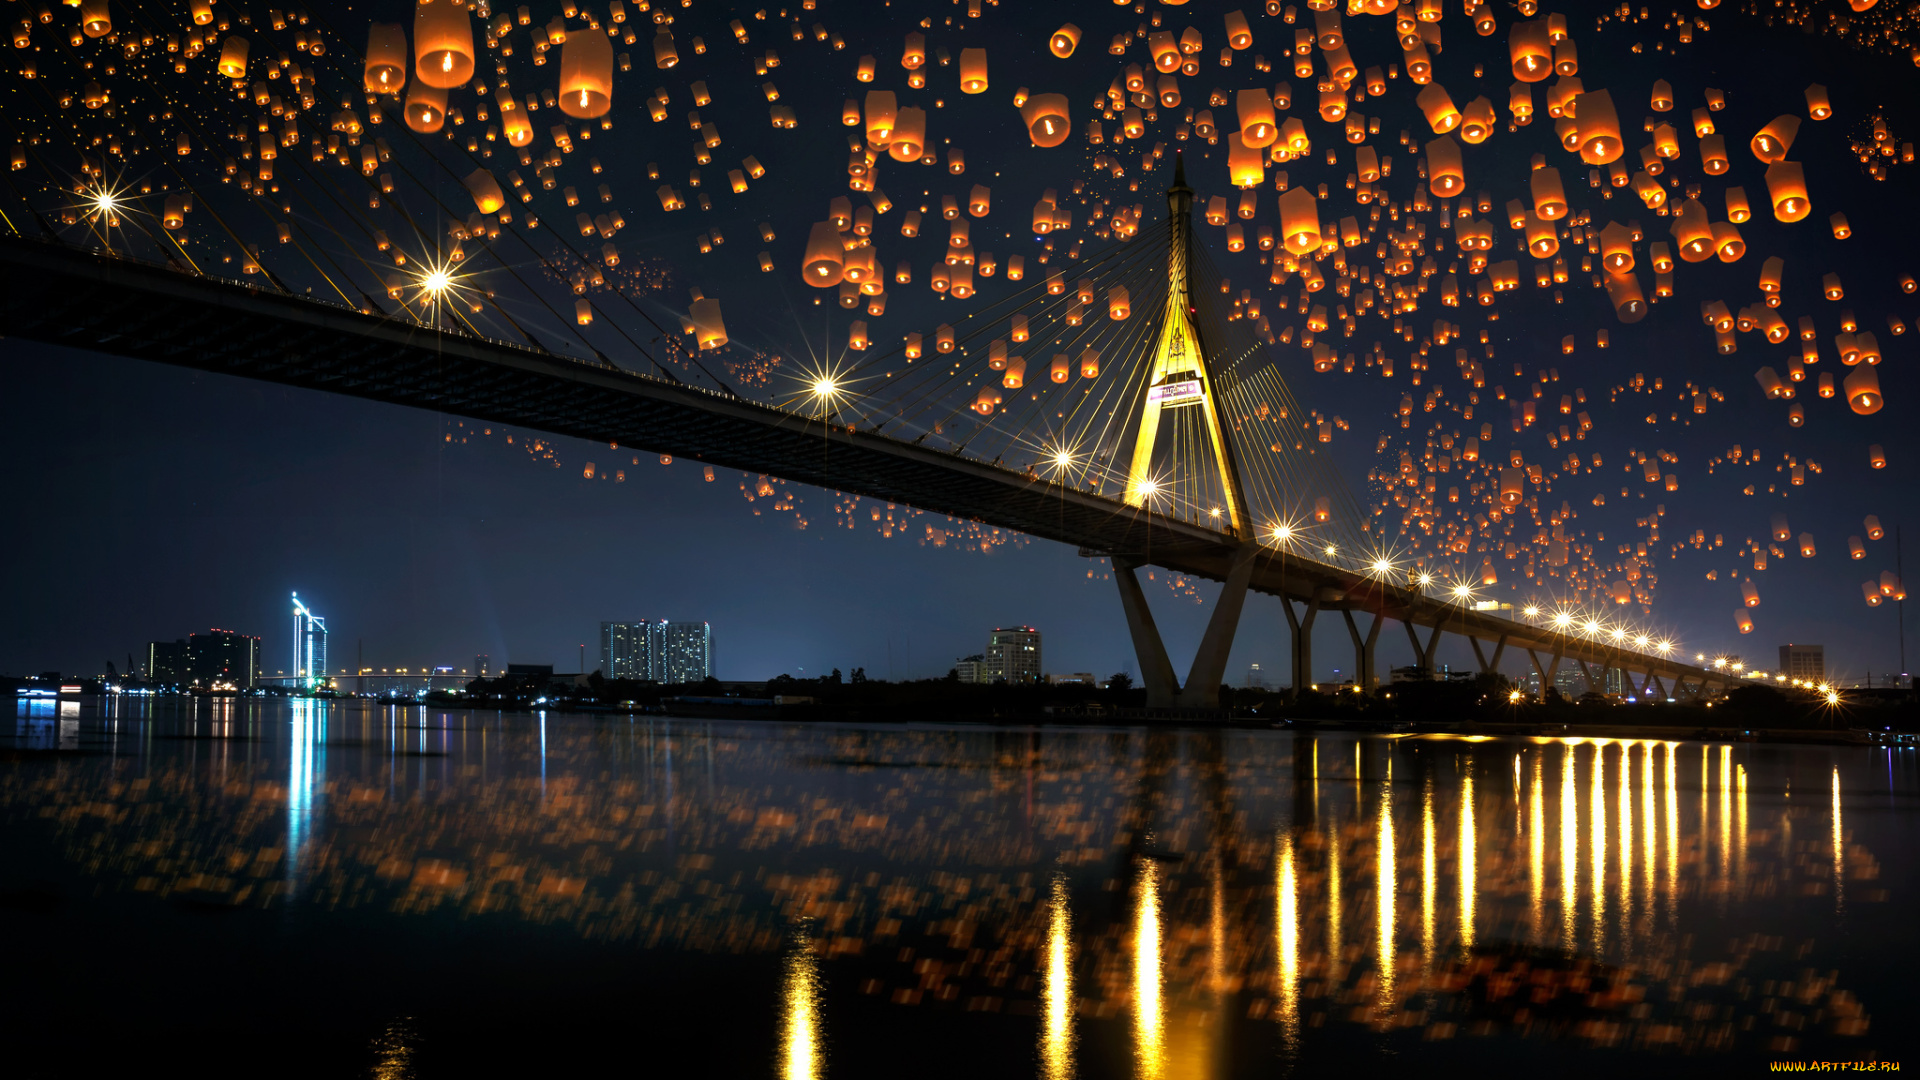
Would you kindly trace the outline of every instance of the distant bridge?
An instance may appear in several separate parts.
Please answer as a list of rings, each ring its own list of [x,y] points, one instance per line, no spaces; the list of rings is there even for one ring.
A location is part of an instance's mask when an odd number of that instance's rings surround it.
[[[1320,611],[1339,611],[1355,647],[1356,686],[1375,684],[1375,646],[1385,619],[1402,622],[1420,664],[1431,669],[1442,632],[1466,635],[1483,671],[1497,670],[1508,649],[1525,652],[1546,687],[1564,658],[1578,666],[1589,688],[1599,690],[1605,669],[1621,668],[1637,695],[1689,695],[1732,684],[1739,676],[1640,651],[1614,641],[1530,625],[1432,596],[1361,568],[1341,566],[1137,505],[972,458],[681,383],[475,336],[48,241],[0,235],[0,261],[9,287],[0,292],[0,325],[14,337],[374,400],[673,455],[976,521],[1067,544],[1112,559],[1151,702],[1205,708],[1214,704],[1246,590],[1281,597],[1292,632],[1295,687],[1311,680],[1311,628]],[[1227,584],[1184,688],[1177,682],[1133,569],[1144,564]]]

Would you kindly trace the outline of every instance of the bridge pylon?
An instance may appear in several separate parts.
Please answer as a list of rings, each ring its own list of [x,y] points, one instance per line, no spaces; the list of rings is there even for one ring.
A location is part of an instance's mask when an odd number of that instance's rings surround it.
[[[1202,411],[1204,432],[1213,466],[1218,472],[1223,505],[1217,509],[1222,526],[1236,541],[1222,589],[1184,685],[1178,682],[1135,572],[1141,562],[1116,554],[1112,565],[1151,708],[1218,709],[1220,687],[1258,552],[1250,525],[1237,458],[1220,417],[1219,390],[1211,355],[1194,321],[1197,310],[1191,279],[1193,191],[1185,184],[1183,157],[1176,152],[1174,180],[1167,193],[1169,209],[1168,288],[1165,310],[1140,403],[1140,417],[1124,495],[1126,504],[1148,509],[1159,487],[1153,471],[1154,450],[1164,410],[1196,407]]]

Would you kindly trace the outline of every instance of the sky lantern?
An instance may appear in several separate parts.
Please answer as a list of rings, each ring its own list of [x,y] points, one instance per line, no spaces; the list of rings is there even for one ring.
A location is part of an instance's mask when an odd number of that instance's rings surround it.
[[[1263,150],[1277,139],[1279,131],[1276,121],[1273,103],[1264,90],[1259,88],[1239,90],[1236,96],[1236,110],[1240,127],[1240,136],[1247,147]]]
[[[218,66],[218,70],[223,77],[237,80],[246,78],[249,49],[248,40],[237,35],[231,35],[224,40]]]
[[[408,86],[404,110],[405,122],[410,129],[420,134],[433,134],[441,130],[447,115],[447,91],[416,80]]]
[[[397,94],[406,86],[407,42],[404,29],[400,24],[374,23],[370,26],[364,71],[364,86],[369,93],[382,94]]]
[[[1074,24],[1065,22],[1049,39],[1049,48],[1053,55],[1063,59],[1071,57],[1081,39],[1081,29]]]
[[[79,6],[81,10],[81,26],[85,37],[90,39],[102,37],[112,32],[112,25],[109,8],[108,0],[80,0]]]
[[[1833,112],[1826,87],[1820,84],[1810,84],[1805,91],[1809,117],[1817,121],[1829,118]]]
[[[867,92],[864,109],[867,141],[869,147],[876,150],[885,148],[891,140],[898,112],[895,94],[891,91],[876,90]],[[859,116],[857,112],[852,114],[851,126],[859,124]]]
[[[1416,104],[1422,111],[1433,132],[1438,135],[1445,135],[1458,127],[1461,121],[1461,115],[1444,87],[1437,83],[1431,83],[1421,90],[1416,97]]]
[[[498,105],[504,134],[509,144],[517,148],[527,146],[532,142],[534,134],[526,112],[507,89],[503,88],[498,92]]]
[[[1742,601],[1744,606],[1750,608],[1759,606],[1760,598],[1756,584],[1751,579],[1743,580],[1741,587]]]
[[[1533,83],[1545,80],[1553,71],[1550,37],[1544,19],[1512,23],[1509,29],[1509,49],[1512,71],[1515,77],[1525,83]]]
[[[1082,378],[1092,379],[1098,377],[1099,370],[1100,351],[1092,347],[1084,347],[1078,358],[1078,364]]]
[[[960,62],[960,86],[963,93],[970,94],[980,94],[988,89],[987,55],[985,48],[966,48],[961,51]]]
[[[1519,126],[1524,126],[1530,123],[1534,111],[1530,86],[1525,82],[1516,82],[1510,86],[1508,107],[1513,116],[1514,123]]]
[[[725,346],[729,340],[718,300],[704,297],[696,297],[692,304],[690,315],[695,327],[696,342],[699,350],[704,351]]]
[[[1630,324],[1638,321],[1646,315],[1647,307],[1642,290],[1635,276],[1629,273],[1608,274],[1607,283],[1608,298],[1613,305],[1620,323]]]
[[[499,211],[505,205],[505,197],[499,184],[488,169],[481,168],[466,176],[463,181],[481,214],[491,215]]]
[[[1171,73],[1180,69],[1181,59],[1176,39],[1170,31],[1158,31],[1148,35],[1148,47],[1155,69],[1161,73]]]
[[[1736,624],[1740,634],[1747,634],[1752,632],[1754,625],[1751,616],[1743,609],[1736,609]]]
[[[926,59],[925,36],[917,31],[905,34],[901,66],[911,72],[924,66]]]
[[[1750,148],[1755,157],[1765,164],[1774,164],[1784,160],[1793,143],[1801,122],[1799,117],[1789,114],[1781,114],[1754,135],[1750,143]]]
[[[1123,321],[1130,316],[1130,297],[1126,286],[1116,285],[1110,288],[1108,297],[1109,317],[1115,321]]]
[[[1021,112],[1032,142],[1036,146],[1047,148],[1056,147],[1062,144],[1070,134],[1071,127],[1068,115],[1068,101],[1064,94],[1038,94],[1029,98]]]
[[[1227,135],[1228,161],[1231,183],[1238,188],[1249,189],[1261,183],[1264,177],[1263,156],[1258,149],[1246,146],[1239,132]]]
[[[840,231],[831,221],[815,222],[810,231],[803,266],[803,275],[809,284],[821,288],[838,286],[843,278],[845,252]]]
[[[1253,39],[1247,18],[1241,10],[1234,10],[1225,14],[1224,21],[1229,46],[1232,50],[1239,51],[1249,48]]]
[[[1650,107],[1657,112],[1663,112],[1670,111],[1674,104],[1674,99],[1671,85],[1664,79],[1657,79],[1653,84],[1651,94]]]
[[[1712,229],[1705,208],[1696,199],[1687,199],[1676,213],[1669,228],[1679,248],[1679,254],[1682,261],[1692,263],[1704,261],[1715,253]]]
[[[1318,204],[1311,190],[1303,186],[1293,186],[1281,194],[1279,200],[1284,245],[1289,252],[1297,256],[1309,254],[1320,246],[1320,222],[1318,216]]]
[[[1862,589],[1865,601],[1869,607],[1878,607],[1884,601],[1877,582],[1869,581],[1862,584]]]
[[[1579,152],[1583,162],[1592,165],[1606,165],[1618,160],[1624,151],[1618,118],[1609,92],[1603,89],[1580,94],[1576,100],[1576,111],[1580,143]]]
[[[441,89],[451,89],[465,84],[473,78],[475,60],[471,18],[467,7],[443,0],[437,3],[426,3],[417,5],[414,28],[415,72],[417,78],[429,86]]]
[[[1879,411],[1884,403],[1877,378],[1877,368],[1864,364],[1853,368],[1844,380],[1843,387],[1848,403],[1853,412],[1860,415],[1870,415]]]
[[[1497,124],[1497,118],[1492,104],[1486,96],[1482,95],[1471,100],[1462,111],[1459,131],[1461,139],[1469,144],[1478,145],[1490,137]]]
[[[1457,195],[1464,191],[1464,177],[1461,148],[1450,136],[1444,134],[1425,144],[1429,174],[1429,188],[1435,196],[1445,198]]]
[[[605,34],[588,30],[570,35],[562,50],[558,101],[563,113],[576,119],[596,119],[609,112],[612,87],[613,52],[610,40]]]
[[[1621,274],[1630,272],[1635,267],[1630,230],[1616,222],[1610,221],[1601,231],[1600,238],[1602,262],[1610,274]]]
[[[908,106],[900,108],[888,147],[889,156],[895,161],[907,163],[919,160],[926,144],[926,114],[923,109]]]
[[[1568,209],[1560,174],[1553,167],[1533,170],[1529,183],[1534,215],[1545,221],[1556,221],[1566,216]]]

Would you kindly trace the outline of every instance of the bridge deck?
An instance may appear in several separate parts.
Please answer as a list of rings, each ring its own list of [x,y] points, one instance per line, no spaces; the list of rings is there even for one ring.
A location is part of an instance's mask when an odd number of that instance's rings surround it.
[[[0,293],[0,324],[10,336],[397,404],[683,457],[989,524],[1218,581],[1223,579],[1235,540],[1223,533],[1011,469],[675,382],[456,332],[449,332],[252,286],[194,275],[60,244],[4,236],[0,249],[7,285]],[[1727,675],[1474,611],[1295,553],[1267,548],[1257,560],[1252,589],[1297,601],[1318,600],[1322,609],[1359,611],[1580,661],[1622,666],[1675,680],[1727,682]]]

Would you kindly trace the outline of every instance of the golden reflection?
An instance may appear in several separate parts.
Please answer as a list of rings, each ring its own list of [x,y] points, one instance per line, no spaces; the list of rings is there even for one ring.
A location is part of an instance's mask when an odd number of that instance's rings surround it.
[[[1458,886],[1459,892],[1459,922],[1462,950],[1471,950],[1475,943],[1477,872],[1477,834],[1473,758],[1468,754],[1462,794],[1460,825]]]
[[[1836,915],[1844,911],[1844,839],[1840,777],[1837,766],[1832,771],[1831,795],[1833,884]]]
[[[1043,1026],[1040,1050],[1043,1080],[1069,1080],[1073,1075],[1073,1053],[1075,1039],[1071,936],[1071,918],[1065,874],[1055,874],[1049,908],[1049,929],[1043,989]]]
[[[373,1045],[375,1061],[371,1074],[374,1080],[412,1080],[416,1076],[415,1059],[417,1036],[413,1030],[409,1018],[402,1018],[389,1024]]]
[[[1544,754],[1534,754],[1529,805],[1529,873],[1532,937],[1535,944],[1543,944],[1546,877],[1544,794]]]
[[[1732,812],[1731,744],[1721,746],[1719,767],[1720,779],[1718,816],[1719,834],[1719,873],[1723,883],[1731,874]]]
[[[1604,740],[1596,743],[1591,763],[1589,794],[1591,820],[1589,837],[1591,924],[1591,948],[1596,955],[1604,954],[1605,945],[1607,850],[1606,793],[1604,779]]]
[[[1376,844],[1377,963],[1379,979],[1377,1012],[1383,1019],[1393,1013],[1396,962],[1395,923],[1397,880],[1397,860],[1392,812],[1392,787],[1390,783],[1381,785]]]
[[[1560,824],[1560,862],[1561,878],[1560,897],[1563,945],[1570,953],[1576,946],[1576,921],[1579,895],[1577,885],[1578,809],[1575,745],[1563,745],[1562,762]]]
[[[781,1080],[817,1080],[824,1075],[823,1049],[821,1042],[818,962],[809,930],[803,925],[794,931],[783,982],[783,1027],[781,1045]]]
[[[1665,905],[1669,929],[1678,926],[1678,881],[1680,870],[1680,856],[1681,838],[1678,803],[1677,764],[1678,743],[1666,743],[1665,811],[1666,823]]]
[[[1734,836],[1735,840],[1734,849],[1735,877],[1743,883],[1746,876],[1747,860],[1748,818],[1747,776],[1743,763],[1735,766],[1736,792]]]
[[[1140,863],[1134,940],[1133,1009],[1135,1048],[1138,1076],[1152,1080],[1163,1076],[1167,1065],[1164,1041],[1164,1003],[1162,997],[1162,953],[1160,900],[1157,862],[1145,858]]]
[[[1329,823],[1327,830],[1326,874],[1328,899],[1327,952],[1328,961],[1337,971],[1342,963],[1343,946],[1340,832],[1336,824]]]
[[[1624,951],[1632,929],[1633,911],[1632,889],[1634,884],[1633,871],[1634,844],[1631,775],[1631,747],[1623,742],[1620,746],[1620,779],[1618,792],[1619,840],[1619,892],[1621,944]]]
[[[1297,1051],[1299,1036],[1299,991],[1297,875],[1292,837],[1283,831],[1277,840],[1276,881],[1276,952],[1278,959],[1278,1019],[1281,1025],[1284,1049],[1290,1054]]]
[[[1424,785],[1422,816],[1422,867],[1421,890],[1422,959],[1427,970],[1431,971],[1434,961],[1436,926],[1435,912],[1437,889],[1436,829],[1433,808],[1432,777],[1430,772]]]
[[[1642,906],[1640,934],[1643,939],[1650,938],[1653,926],[1656,891],[1657,844],[1657,808],[1654,783],[1654,743],[1646,742],[1641,744],[1641,829],[1642,849],[1641,858],[1642,880],[1641,884]]]

